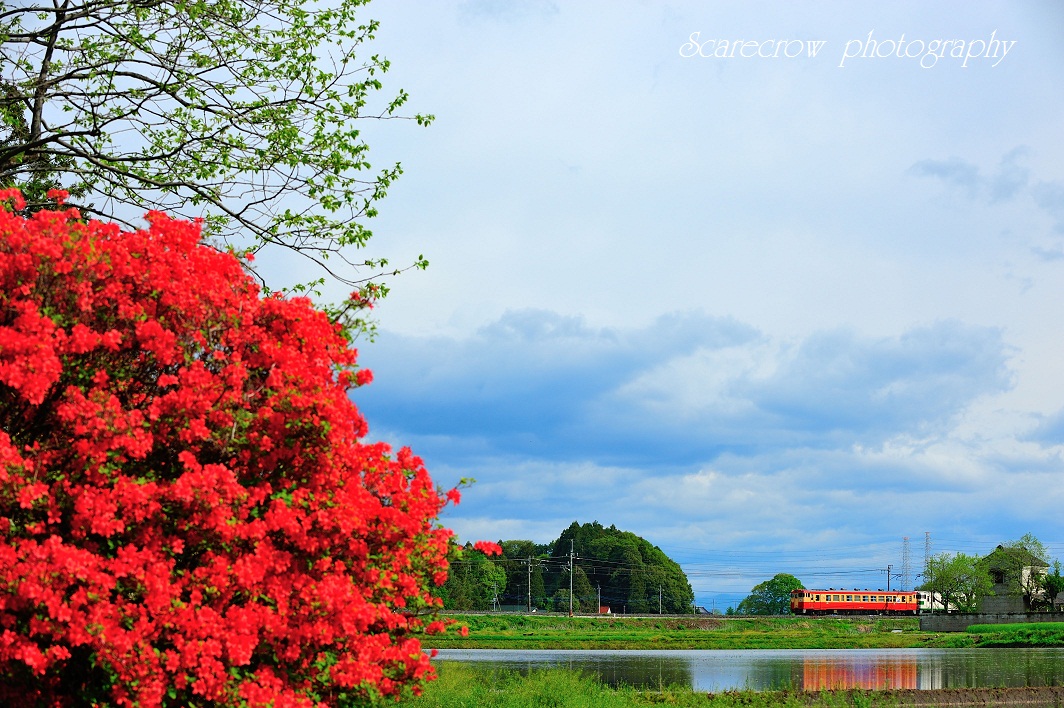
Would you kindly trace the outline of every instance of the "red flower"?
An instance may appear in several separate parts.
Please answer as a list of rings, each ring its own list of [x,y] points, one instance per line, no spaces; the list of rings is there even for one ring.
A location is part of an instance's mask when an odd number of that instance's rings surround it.
[[[363,442],[367,425],[348,395],[347,385],[371,380],[336,327],[305,298],[263,297],[236,257],[199,244],[199,225],[151,213],[147,230],[124,233],[116,225],[81,221],[75,210],[44,211],[27,218],[0,210],[0,440],[0,704],[77,705],[90,695],[113,706],[214,705],[329,706],[344,692],[350,700],[403,696],[434,676],[417,639],[443,625],[420,618],[441,606],[434,590],[445,576],[453,533],[438,526],[438,513],[458,495],[438,493],[421,460],[408,451]],[[20,210],[25,205],[18,191],[2,190],[0,201]]]
[[[501,555],[503,551],[502,547],[497,543],[486,541],[478,541],[474,543],[474,549],[475,549],[486,555]]]
[[[56,202],[57,206],[62,206],[69,196],[69,191],[58,189],[53,189],[48,191],[46,195],[48,199],[50,199]]]

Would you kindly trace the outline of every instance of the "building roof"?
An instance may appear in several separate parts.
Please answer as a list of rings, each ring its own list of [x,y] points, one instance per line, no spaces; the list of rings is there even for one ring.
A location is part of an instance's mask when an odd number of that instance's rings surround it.
[[[1008,570],[1020,567],[1049,567],[1048,563],[1023,547],[1008,547],[999,544],[993,551],[981,560],[992,570]]]

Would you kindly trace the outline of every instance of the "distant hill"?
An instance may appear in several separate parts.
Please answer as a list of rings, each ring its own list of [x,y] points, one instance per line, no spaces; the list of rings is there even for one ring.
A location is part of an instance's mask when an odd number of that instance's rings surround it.
[[[659,548],[633,533],[602,525],[597,522],[582,524],[574,521],[554,542],[544,545],[525,540],[499,541],[505,554],[490,559],[469,547],[453,562],[450,576],[441,593],[447,609],[461,610],[517,609],[531,607],[541,610],[569,611],[569,553],[575,554],[572,582],[574,612],[595,613],[601,604],[616,614],[659,613],[689,613],[695,596],[683,570]]]

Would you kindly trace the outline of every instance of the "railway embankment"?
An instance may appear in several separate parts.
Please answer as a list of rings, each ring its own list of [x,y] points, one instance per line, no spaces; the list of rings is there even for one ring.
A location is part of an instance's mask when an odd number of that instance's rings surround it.
[[[888,617],[866,616],[828,617],[772,616],[759,617],[683,616],[587,616],[495,614],[460,615],[448,615],[455,628],[424,642],[428,648],[509,649],[816,649],[955,648],[988,646],[1022,646],[1039,647],[1064,646],[1064,618],[1060,615],[936,615],[935,625],[925,621],[931,617]],[[465,637],[457,630],[465,626]]]
[[[921,631],[916,617],[872,617],[818,618],[787,616],[755,617],[687,616],[586,616],[514,615],[496,614],[492,615],[450,615],[456,626],[467,626],[467,637],[453,631],[424,642],[430,648],[528,649],[820,649],[843,648],[897,648],[933,646],[938,634]]]

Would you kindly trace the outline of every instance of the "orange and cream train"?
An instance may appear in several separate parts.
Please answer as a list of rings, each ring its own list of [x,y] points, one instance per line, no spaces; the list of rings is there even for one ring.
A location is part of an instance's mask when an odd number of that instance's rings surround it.
[[[915,591],[851,590],[831,588],[827,589],[800,589],[792,591],[790,603],[791,613],[801,615],[866,615],[873,614],[896,615],[917,615],[919,606],[919,593]]]

